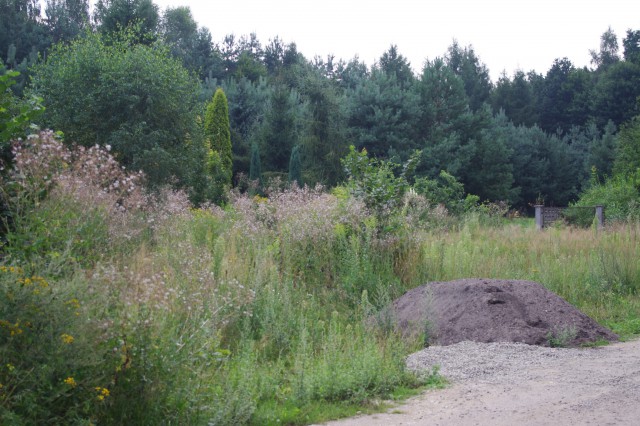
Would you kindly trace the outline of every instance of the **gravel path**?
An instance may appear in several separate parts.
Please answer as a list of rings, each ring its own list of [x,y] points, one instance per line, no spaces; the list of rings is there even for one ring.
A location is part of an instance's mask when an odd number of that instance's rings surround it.
[[[640,424],[640,340],[590,349],[556,349],[512,343],[482,343],[464,342],[448,346],[431,347],[411,355],[406,361],[409,368],[420,371],[439,364],[441,373],[453,383],[447,389],[428,391],[385,413],[357,417],[326,424],[337,426],[402,425],[560,425],[566,424],[587,425],[627,425]]]

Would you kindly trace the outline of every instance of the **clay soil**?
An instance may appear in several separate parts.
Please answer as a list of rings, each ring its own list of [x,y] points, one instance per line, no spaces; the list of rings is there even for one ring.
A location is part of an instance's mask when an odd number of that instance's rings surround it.
[[[432,282],[408,292],[393,303],[392,317],[403,334],[416,335],[424,334],[427,344],[448,345],[464,341],[485,342],[520,342],[532,345],[547,346],[551,344],[567,346],[577,346],[596,341],[617,341],[617,336],[538,283],[530,281],[483,279],[464,279],[450,282]]]

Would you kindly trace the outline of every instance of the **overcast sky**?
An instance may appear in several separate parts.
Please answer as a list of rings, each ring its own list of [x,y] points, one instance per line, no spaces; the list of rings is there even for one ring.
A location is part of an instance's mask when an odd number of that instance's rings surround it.
[[[419,71],[426,59],[433,59],[444,54],[454,38],[463,46],[473,45],[475,52],[488,67],[494,82],[504,69],[510,76],[517,68],[526,71],[533,69],[544,75],[556,58],[567,57],[577,66],[590,66],[589,49],[598,49],[601,35],[610,25],[618,36],[622,54],[622,39],[628,29],[640,30],[640,1],[634,0],[372,0],[366,1],[344,0],[153,0],[161,9],[183,5],[189,6],[196,21],[210,30],[214,41],[220,42],[226,34],[245,35],[255,32],[263,45],[278,35],[285,43],[294,42],[307,59],[332,54],[347,61],[356,55],[370,66],[393,44],[397,44],[400,54],[408,58],[414,70]]]

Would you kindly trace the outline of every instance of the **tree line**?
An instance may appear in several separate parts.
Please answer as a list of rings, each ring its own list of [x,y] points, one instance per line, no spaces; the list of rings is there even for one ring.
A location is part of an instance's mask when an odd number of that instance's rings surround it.
[[[390,46],[371,67],[357,58],[339,60],[332,56],[305,58],[293,43],[287,43],[277,37],[262,45],[255,34],[244,36],[229,35],[214,43],[210,30],[197,25],[188,6],[161,10],[150,0],[99,0],[90,17],[88,0],[46,0],[43,8],[38,0],[0,0],[0,57],[3,69],[20,71],[12,88],[16,96],[41,97],[46,108],[38,123],[64,132],[66,140],[84,145],[109,144],[125,166],[144,170],[151,186],[169,183],[189,189],[193,200],[222,202],[228,186],[278,178],[303,184],[335,185],[346,178],[340,159],[348,155],[350,145],[380,160],[401,164],[415,158],[413,179],[437,179],[443,170],[482,200],[505,201],[520,209],[543,199],[547,204],[564,205],[576,199],[594,179],[612,176],[617,153],[630,151],[619,146],[619,129],[637,128],[640,90],[640,30],[628,29],[619,47],[617,35],[610,28],[602,34],[599,47],[591,52],[591,67],[578,68],[566,58],[556,59],[545,74],[517,70],[492,82],[488,70],[472,46],[460,46],[455,40],[442,56],[426,61],[417,75],[396,45]],[[228,103],[230,157],[217,149],[211,131],[214,97],[220,88]],[[623,135],[638,134],[626,129]]]

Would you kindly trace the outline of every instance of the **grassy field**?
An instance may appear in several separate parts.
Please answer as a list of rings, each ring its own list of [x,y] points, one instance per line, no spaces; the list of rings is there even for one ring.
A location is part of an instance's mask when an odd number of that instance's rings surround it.
[[[419,378],[406,371],[403,357],[420,348],[420,341],[402,341],[384,315],[376,315],[394,298],[428,281],[475,277],[537,280],[624,338],[640,334],[640,226],[634,223],[613,225],[604,231],[558,227],[538,232],[530,220],[505,221],[480,210],[455,219],[437,207],[403,208],[386,224],[343,190],[297,189],[271,192],[268,198],[235,194],[227,207],[190,208],[184,194],[167,190],[154,197],[140,195],[135,188],[125,193],[101,192],[98,184],[84,176],[80,187],[71,178],[61,181],[43,195],[24,184],[8,199],[14,215],[0,267],[0,424],[305,424],[380,408],[381,401],[444,383],[436,374]]]

